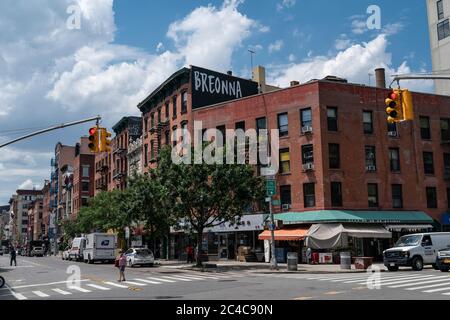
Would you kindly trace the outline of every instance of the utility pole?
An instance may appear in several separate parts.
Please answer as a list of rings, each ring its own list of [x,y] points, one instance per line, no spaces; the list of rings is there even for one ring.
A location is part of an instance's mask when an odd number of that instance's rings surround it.
[[[38,135],[51,131],[64,128],[67,127],[76,125],[88,122],[95,121],[98,123],[101,119],[100,115],[95,117],[89,118],[76,121],[68,123],[64,123],[57,125],[41,130],[31,133],[26,135],[7,142],[2,144],[0,144],[0,148],[1,148],[19,141],[27,139],[32,137]]]

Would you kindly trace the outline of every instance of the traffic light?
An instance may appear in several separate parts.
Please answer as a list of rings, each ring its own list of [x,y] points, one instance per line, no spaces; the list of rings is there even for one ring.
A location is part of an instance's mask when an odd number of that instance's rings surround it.
[[[99,151],[102,152],[110,152],[111,150],[110,148],[111,140],[108,138],[111,137],[111,133],[110,133],[104,128],[100,128],[99,131],[99,142],[100,140],[99,147]]]
[[[412,96],[408,89],[403,89],[402,92],[402,104],[403,116],[404,120],[414,120],[413,103]]]
[[[386,107],[386,112],[388,116],[387,120],[389,123],[400,122],[404,120],[402,105],[402,90],[398,89],[396,89],[389,92],[388,96],[385,101]]]
[[[93,127],[89,129],[89,138],[90,144],[89,142],[88,146],[91,151],[91,152],[96,153],[99,151],[99,141],[98,137],[99,131],[97,127]]]

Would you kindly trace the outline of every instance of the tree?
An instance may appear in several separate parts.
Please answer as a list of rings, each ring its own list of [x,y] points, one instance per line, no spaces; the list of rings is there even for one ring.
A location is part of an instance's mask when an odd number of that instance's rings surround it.
[[[255,176],[254,167],[244,164],[207,164],[203,161],[199,164],[176,164],[172,161],[170,148],[163,148],[160,153],[158,167],[156,171],[156,177],[164,187],[165,197],[171,201],[166,203],[176,217],[187,222],[186,228],[192,229],[196,233],[198,254],[197,261],[197,266],[201,266],[202,256],[202,238],[204,229],[216,226],[225,222],[234,223],[239,222],[243,214],[264,197],[265,189],[263,178]],[[194,148],[191,153],[194,154]]]

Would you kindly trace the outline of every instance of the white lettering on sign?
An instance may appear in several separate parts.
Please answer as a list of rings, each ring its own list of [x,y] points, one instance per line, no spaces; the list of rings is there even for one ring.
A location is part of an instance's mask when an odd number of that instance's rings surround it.
[[[242,91],[240,83],[238,80],[232,81],[226,80],[222,80],[218,77],[197,71],[194,71],[194,86],[196,91],[200,91],[204,93],[229,95],[237,99],[242,97]]]

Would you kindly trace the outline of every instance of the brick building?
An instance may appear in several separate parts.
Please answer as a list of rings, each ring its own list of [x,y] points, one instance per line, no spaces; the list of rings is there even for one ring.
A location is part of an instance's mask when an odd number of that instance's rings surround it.
[[[45,179],[44,184],[42,191],[43,199],[43,211],[42,226],[42,230],[43,236],[47,241],[48,239],[48,235],[50,216],[51,212],[50,201],[50,181]]]
[[[29,207],[28,212],[28,241],[43,240],[43,230],[42,226],[43,222],[43,196],[41,195],[32,202]]]

